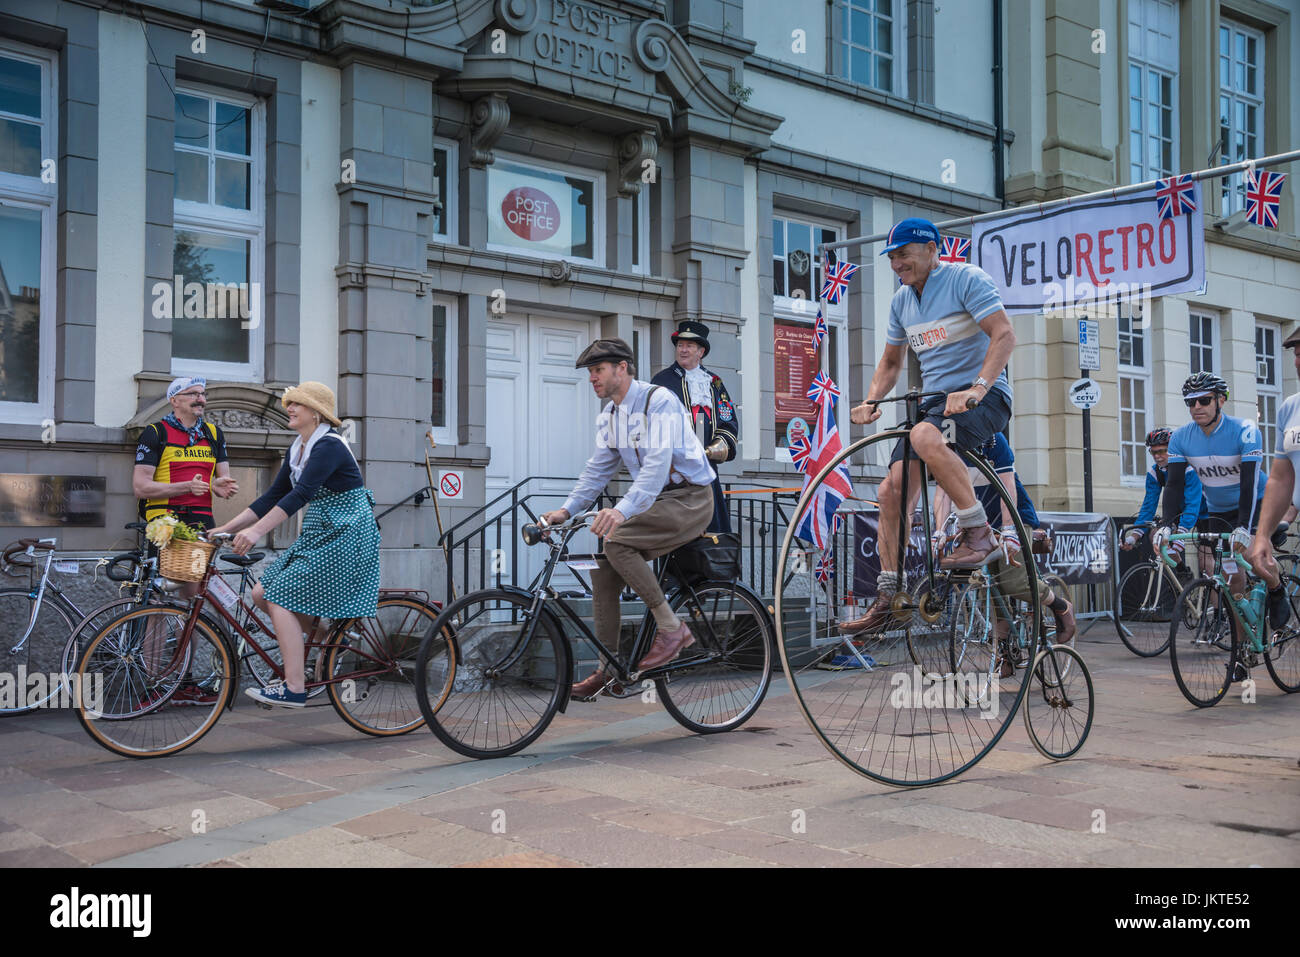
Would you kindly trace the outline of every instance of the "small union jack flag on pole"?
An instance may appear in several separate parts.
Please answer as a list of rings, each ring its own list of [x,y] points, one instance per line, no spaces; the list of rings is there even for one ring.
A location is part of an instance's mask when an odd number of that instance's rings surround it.
[[[816,316],[814,327],[814,346],[818,348],[825,339],[827,335],[827,323],[819,306]]]
[[[830,304],[838,304],[843,294],[847,291],[849,282],[860,266],[845,261],[831,264],[823,259],[823,269],[824,281],[821,291],[820,297]]]
[[[828,550],[823,552],[815,567],[814,571],[817,581],[823,584],[827,584],[834,574],[834,560],[833,553]]]
[[[806,474],[813,454],[812,446],[807,436],[801,436],[789,446],[792,463],[797,470]]]
[[[1280,213],[1280,195],[1285,178],[1285,174],[1266,171],[1259,172],[1248,168],[1246,180],[1246,219],[1256,225],[1269,228],[1278,228]]]
[[[965,238],[950,236],[942,236],[942,247],[939,258],[941,262],[950,263],[966,263],[968,259],[970,240]]]
[[[1158,218],[1170,219],[1177,215],[1194,212],[1196,208],[1195,185],[1189,173],[1157,180],[1156,198],[1158,202]]]
[[[826,402],[833,402],[838,399],[840,392],[832,380],[823,372],[819,371],[811,383],[807,392],[808,399],[819,405]]]

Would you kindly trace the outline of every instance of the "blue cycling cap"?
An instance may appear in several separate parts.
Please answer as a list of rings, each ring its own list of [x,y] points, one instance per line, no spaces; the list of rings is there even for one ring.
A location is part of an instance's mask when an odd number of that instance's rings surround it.
[[[884,255],[909,243],[916,242],[924,243],[933,242],[938,246],[941,241],[939,231],[931,221],[917,217],[912,217],[903,220],[896,224],[890,231],[887,238],[887,244],[881,254]]]

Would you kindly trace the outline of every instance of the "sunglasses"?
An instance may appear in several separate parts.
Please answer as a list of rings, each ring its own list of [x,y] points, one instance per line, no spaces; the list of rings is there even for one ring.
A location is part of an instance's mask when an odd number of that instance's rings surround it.
[[[1186,405],[1189,409],[1198,406],[1210,406],[1216,398],[1214,394],[1192,398],[1188,398],[1184,400]]]

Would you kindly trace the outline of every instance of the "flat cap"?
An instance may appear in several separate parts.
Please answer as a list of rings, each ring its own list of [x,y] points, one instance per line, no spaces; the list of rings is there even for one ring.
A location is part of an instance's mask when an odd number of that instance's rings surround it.
[[[631,347],[621,338],[597,339],[584,350],[575,363],[575,368],[586,368],[601,362],[611,362],[626,361],[632,364],[635,360]]]
[[[1300,345],[1300,328],[1297,328],[1297,330],[1293,332],[1286,338],[1282,344],[1283,349],[1290,348],[1297,345]]]

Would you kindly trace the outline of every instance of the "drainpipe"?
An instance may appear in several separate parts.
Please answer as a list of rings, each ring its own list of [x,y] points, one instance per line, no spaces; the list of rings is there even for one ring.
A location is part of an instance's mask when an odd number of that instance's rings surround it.
[[[995,180],[995,195],[1001,207],[1005,208],[1004,182],[1003,97],[1003,49],[1002,0],[992,0],[993,60],[993,103],[995,134],[994,146]]]

